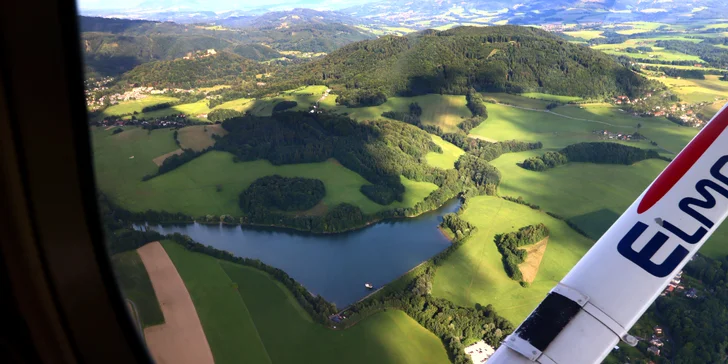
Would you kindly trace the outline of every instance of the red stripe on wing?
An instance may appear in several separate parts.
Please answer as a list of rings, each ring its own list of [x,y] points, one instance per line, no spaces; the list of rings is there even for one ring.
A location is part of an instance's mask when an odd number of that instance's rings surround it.
[[[687,172],[705,152],[728,126],[728,109],[725,109],[715,116],[713,120],[703,129],[669,165],[666,169],[651,186],[640,202],[637,209],[638,215],[648,210],[667,194],[674,186]]]

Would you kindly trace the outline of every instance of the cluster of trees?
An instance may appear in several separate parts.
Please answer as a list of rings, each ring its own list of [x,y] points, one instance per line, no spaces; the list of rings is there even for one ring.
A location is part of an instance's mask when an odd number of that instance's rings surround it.
[[[523,277],[518,265],[524,262],[527,256],[527,252],[519,247],[536,243],[549,236],[549,230],[544,224],[530,225],[519,229],[519,231],[496,235],[495,239],[495,243],[499,251],[503,257],[502,259],[506,273],[512,279],[523,283]]]
[[[221,122],[228,119],[244,116],[244,113],[229,109],[216,109],[208,113],[207,118],[209,121],[216,122]]]
[[[728,67],[728,50],[713,46],[711,43],[707,42],[694,43],[689,41],[673,40],[658,40],[655,44],[655,46],[688,54],[697,56],[709,63],[713,66],[719,68],[723,68]]]
[[[272,110],[272,112],[281,112],[295,107],[299,104],[296,101],[284,100],[275,104]]]
[[[297,177],[288,178],[276,175],[259,178],[255,181],[239,195],[239,202],[241,209],[245,212],[253,211],[259,209],[270,209],[284,211],[302,211],[310,209],[320,202],[322,198],[327,194],[323,182],[317,179],[312,179]]]
[[[337,96],[336,101],[339,105],[344,105],[348,107],[364,107],[381,105],[387,101],[387,97],[383,92],[374,90],[364,90],[354,91],[346,90],[348,91],[343,91]]]
[[[142,113],[150,112],[152,111],[164,109],[174,106],[174,103],[168,102],[163,102],[165,103],[161,103],[143,107],[142,109]]]
[[[658,152],[654,150],[648,150],[616,143],[604,142],[584,142],[570,145],[558,152],[548,152],[541,156],[532,157],[519,164],[522,168],[537,171],[542,171],[570,162],[582,162],[602,164],[619,164],[630,165],[640,161],[653,158],[667,160],[666,158],[660,156]]]
[[[442,151],[432,141],[428,134],[410,125],[383,120],[358,123],[344,116],[327,113],[281,112],[269,117],[246,116],[226,120],[221,124],[229,133],[217,141],[215,148],[233,153],[239,161],[266,159],[275,165],[326,161],[330,158],[335,158],[344,166],[358,173],[376,187],[367,187],[361,190],[375,202],[385,205],[395,201],[402,201],[404,189],[399,176],[403,175],[411,179],[436,183],[443,178],[434,169],[418,161],[429,151]]]
[[[532,157],[525,160],[519,165],[523,168],[530,170],[537,171],[544,171],[548,169],[553,168],[560,165],[566,164],[568,161],[567,157],[563,154],[559,152],[547,152],[543,154],[545,155]]]
[[[112,131],[112,135],[118,134],[124,131],[122,128],[116,128]]]
[[[601,52],[570,43],[552,34],[538,29],[512,26],[460,27],[444,31],[429,31],[403,37],[386,36],[373,40],[349,44],[321,59],[284,70],[276,77],[278,81],[294,85],[327,83],[340,93],[339,104],[355,106],[373,105],[383,102],[386,96],[408,96],[436,93],[467,95],[472,87],[476,90],[523,92],[528,90],[590,98],[601,98],[618,94],[637,96],[651,90],[652,84]]]
[[[488,116],[486,107],[483,99],[481,94],[477,93],[475,89],[471,87],[466,95],[466,105],[473,115],[474,116],[480,116],[486,118]]]
[[[456,170],[460,173],[460,176],[466,178],[480,191],[489,195],[495,195],[501,180],[501,175],[500,171],[485,160],[476,156],[467,153],[460,156],[455,165]]]
[[[450,213],[443,216],[443,220],[440,225],[443,228],[449,229],[455,237],[453,243],[462,241],[473,233],[477,228],[476,226],[464,220],[457,214],[453,213]],[[436,261],[443,261],[451,252],[439,255]],[[458,245],[455,245],[452,250],[457,249]]]

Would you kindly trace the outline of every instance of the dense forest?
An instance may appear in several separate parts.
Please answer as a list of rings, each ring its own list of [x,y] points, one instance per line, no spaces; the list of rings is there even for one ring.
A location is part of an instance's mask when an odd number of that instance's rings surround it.
[[[522,92],[535,91],[592,98],[599,98],[620,94],[636,96],[659,85],[635,74],[615,61],[609,56],[582,46],[569,43],[550,33],[533,28],[511,26],[461,27],[445,31],[426,31],[402,37],[385,36],[378,39],[350,44],[319,60],[291,68],[279,75],[279,82],[290,85],[325,83],[339,92],[341,104],[356,104],[356,100],[377,101],[383,96],[403,95],[407,96],[431,93],[466,94],[471,87],[477,90]]]
[[[495,243],[499,251],[502,255],[502,259],[505,271],[510,278],[520,282],[525,286],[526,284],[523,280],[523,276],[518,265],[524,262],[527,257],[527,252],[523,249],[518,249],[524,246],[534,244],[544,239],[549,236],[549,230],[543,223],[536,225],[531,225],[521,228],[517,231],[504,234],[499,234],[495,236]]]
[[[587,142],[570,145],[558,152],[547,152],[543,155],[529,158],[519,164],[522,168],[537,171],[542,171],[571,162],[581,162],[603,164],[619,164],[630,165],[643,160],[655,158],[658,159],[664,159],[654,150],[647,150],[617,143],[603,142]]]
[[[320,180],[295,177],[291,178],[274,175],[260,178],[255,181],[240,194],[239,201],[241,209],[245,212],[252,211],[259,209],[271,209],[285,211],[301,211],[310,209],[320,202],[326,194],[325,186]]]
[[[120,81],[127,84],[137,84],[143,86],[147,86],[171,88],[190,88],[210,86],[229,83],[237,83],[244,79],[250,81],[255,79],[255,75],[266,71],[265,66],[261,64],[227,52],[221,52],[214,55],[167,61],[157,61],[143,64],[124,74]]]

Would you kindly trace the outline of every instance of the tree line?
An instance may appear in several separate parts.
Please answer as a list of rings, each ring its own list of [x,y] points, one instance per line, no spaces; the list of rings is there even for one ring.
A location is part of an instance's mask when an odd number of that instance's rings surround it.
[[[505,271],[510,278],[520,282],[524,287],[527,283],[523,281],[523,276],[518,265],[524,262],[527,257],[527,251],[519,248],[523,246],[534,244],[544,239],[549,236],[549,229],[542,223],[535,225],[530,225],[519,229],[518,231],[505,234],[499,234],[495,236],[495,243],[499,251],[502,255],[502,259]]]
[[[716,47],[708,42],[693,43],[689,41],[671,40],[657,40],[655,46],[691,55],[694,55],[699,57],[713,66],[719,68],[724,68],[728,67],[728,50]]]
[[[619,164],[630,165],[643,160],[655,158],[670,161],[667,158],[660,156],[658,152],[654,150],[648,150],[616,143],[604,142],[584,142],[570,145],[558,152],[547,152],[543,155],[529,158],[518,164],[523,168],[535,171],[542,171],[571,162],[582,162],[602,164]]]

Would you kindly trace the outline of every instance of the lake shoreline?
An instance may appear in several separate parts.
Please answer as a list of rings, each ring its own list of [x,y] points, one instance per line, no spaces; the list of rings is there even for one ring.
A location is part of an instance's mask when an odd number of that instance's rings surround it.
[[[163,222],[151,220],[141,220],[137,221],[131,220],[131,222],[141,225],[160,225],[164,226],[175,225],[188,225],[197,223],[201,225],[216,226],[236,226],[252,228],[267,228],[282,231],[290,231],[299,233],[303,233],[315,235],[333,235],[353,232],[365,229],[380,223],[393,222],[415,218],[438,210],[449,204],[454,200],[459,200],[462,204],[462,198],[458,196],[446,201],[441,205],[433,209],[421,212],[415,215],[405,216],[396,216],[379,218],[368,221],[362,225],[353,226],[341,230],[331,231],[315,231],[297,228],[293,226],[272,224],[259,224],[252,222],[240,223],[231,223],[222,221],[214,222],[199,221],[195,219],[185,221]],[[451,241],[453,237],[448,235],[444,232],[441,233]]]

